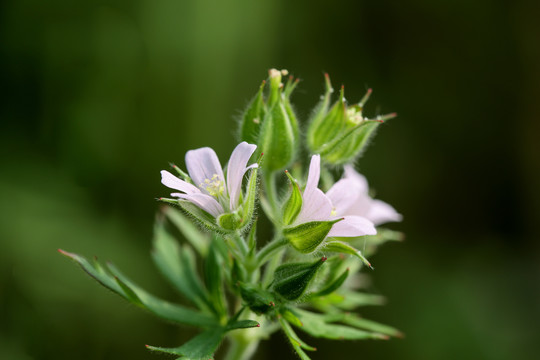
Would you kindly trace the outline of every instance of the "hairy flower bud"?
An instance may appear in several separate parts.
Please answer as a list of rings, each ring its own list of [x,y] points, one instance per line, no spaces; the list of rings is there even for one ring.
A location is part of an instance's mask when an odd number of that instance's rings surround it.
[[[395,113],[381,116],[371,119],[363,116],[363,108],[372,92],[370,88],[360,102],[351,106],[347,105],[344,95],[344,87],[341,88],[339,99],[330,107],[330,96],[333,91],[328,75],[325,75],[326,81],[326,92],[313,114],[310,123],[307,134],[308,147],[313,154],[318,153],[328,163],[337,165],[349,162],[362,153],[376,129],[383,121],[396,117]]]

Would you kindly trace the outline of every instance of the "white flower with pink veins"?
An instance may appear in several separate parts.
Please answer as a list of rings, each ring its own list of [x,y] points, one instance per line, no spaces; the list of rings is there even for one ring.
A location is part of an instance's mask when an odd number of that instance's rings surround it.
[[[243,141],[233,150],[227,166],[227,177],[226,182],[219,159],[213,149],[206,147],[188,151],[185,158],[186,166],[193,184],[183,180],[165,170],[161,170],[162,184],[170,188],[181,191],[180,193],[171,193],[171,196],[189,201],[215,217],[228,212],[234,212],[240,206],[241,188],[244,175],[249,169],[257,167],[257,163],[246,166],[257,146]]]
[[[344,166],[344,177],[334,184],[326,194],[331,200],[334,207],[333,212],[335,216],[349,216],[351,215],[364,217],[372,222],[376,226],[389,222],[398,222],[402,220],[402,215],[397,212],[392,206],[382,201],[371,198],[369,194],[369,189],[367,181],[365,177],[357,172],[351,165]]]
[[[345,206],[349,206],[348,202],[344,203],[345,196],[342,194],[346,189],[339,187],[333,190],[334,197],[330,196],[318,188],[318,184],[320,176],[320,155],[313,155],[311,161],[306,185],[302,195],[303,202],[300,212],[292,225],[294,226],[313,221],[326,221],[344,218],[333,225],[326,237],[355,237],[367,235],[376,235],[376,230],[372,222],[365,217],[354,214],[335,211]],[[351,189],[348,189],[349,195]]]

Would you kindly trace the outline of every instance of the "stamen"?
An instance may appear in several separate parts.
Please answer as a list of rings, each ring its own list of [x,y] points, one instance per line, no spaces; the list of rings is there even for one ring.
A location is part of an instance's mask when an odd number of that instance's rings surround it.
[[[214,174],[211,179],[205,179],[204,182],[199,185],[202,189],[206,190],[210,195],[216,197],[216,198],[221,196],[224,192],[225,188],[224,187],[224,183],[217,174]]]

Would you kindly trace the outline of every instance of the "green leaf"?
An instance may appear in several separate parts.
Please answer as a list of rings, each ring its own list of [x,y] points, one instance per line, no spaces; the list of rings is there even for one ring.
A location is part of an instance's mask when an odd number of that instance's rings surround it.
[[[197,271],[195,263],[195,257],[190,248],[186,246],[181,247],[173,237],[167,232],[162,224],[158,223],[155,228],[154,237],[154,247],[152,253],[152,257],[156,265],[161,272],[174,287],[190,301],[202,309],[209,309],[208,297],[197,275]]]
[[[363,256],[361,252],[350,245],[346,243],[339,241],[327,241],[324,247],[324,251],[335,252],[353,255],[357,257],[364,262],[364,264],[373,269],[371,263]]]
[[[354,314],[343,314],[345,315],[342,321],[345,324],[353,326],[357,328],[366,330],[394,337],[398,337],[400,338],[404,336],[402,332],[390,326],[378,323],[358,316]]]
[[[326,310],[331,306],[346,310],[353,310],[361,306],[379,306],[385,304],[385,299],[383,296],[363,293],[347,290],[342,288],[337,292],[332,293],[323,297],[311,299],[312,303],[318,308]]]
[[[219,250],[215,247],[210,247],[207,258],[205,259],[204,268],[204,276],[206,285],[210,295],[209,297],[212,304],[217,313],[221,317],[226,317],[226,305],[223,284],[223,273],[222,269],[224,264],[217,252]]]
[[[214,353],[223,339],[225,332],[223,328],[218,326],[218,327],[211,328],[204,332],[196,336],[181,346],[176,348],[167,348],[151,346],[147,345],[147,348],[151,350],[175,355],[179,355],[181,360],[207,360],[212,358]]]
[[[187,218],[182,212],[171,206],[167,206],[164,211],[164,213],[171,223],[175,225],[176,227],[190,244],[191,244],[198,253],[204,256],[207,252],[209,241],[208,235],[203,233],[194,225],[192,220]]]
[[[260,327],[260,323],[254,320],[240,320],[227,325],[226,328],[227,331],[238,329],[252,328],[256,327]]]
[[[323,315],[313,313],[296,308],[294,311],[303,324],[303,326],[299,328],[312,336],[317,337],[330,339],[349,340],[372,339],[387,339],[387,337],[383,335],[360,330],[342,325],[331,324],[326,321]]]
[[[328,259],[324,257],[313,263],[290,263],[279,266],[274,273],[273,290],[287,300],[295,300],[302,296],[306,290],[309,284],[314,277],[321,265]]]
[[[294,349],[302,359],[309,359],[309,357],[304,353],[302,349],[305,349],[311,351],[316,351],[317,349],[307,344],[299,338],[290,325],[283,318],[279,318],[278,320],[285,334],[288,338],[290,342]]]
[[[215,326],[217,322],[213,317],[201,313],[194,309],[187,308],[180,305],[170,303],[153,296],[137,286],[130,281],[111,265],[108,266],[108,270],[104,268],[96,261],[92,264],[82,256],[61,250],[58,250],[64,255],[78,263],[87,273],[101,284],[134,304],[147,310],[162,318],[175,322],[202,327]]]
[[[338,219],[331,221],[314,221],[301,224],[297,226],[283,229],[283,235],[291,244],[296,250],[302,253],[310,253],[316,250],[326,237],[334,224],[344,219]]]
[[[340,287],[344,282],[347,278],[349,274],[349,269],[346,269],[342,274],[327,286],[313,294],[314,297],[318,297],[327,295],[332,293]]]
[[[263,92],[266,82],[263,81],[257,93],[248,106],[242,117],[240,135],[241,140],[255,145],[258,141],[261,124],[263,122],[266,111],[263,96]]]
[[[282,210],[283,214],[282,222],[286,226],[294,222],[301,209],[303,201],[301,192],[298,184],[296,180],[292,177],[288,171],[285,172],[289,179],[292,187],[291,192],[289,198],[285,203]]]

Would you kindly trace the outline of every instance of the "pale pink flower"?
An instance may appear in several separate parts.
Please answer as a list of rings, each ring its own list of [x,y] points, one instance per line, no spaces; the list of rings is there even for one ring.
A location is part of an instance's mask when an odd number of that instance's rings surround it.
[[[306,185],[302,197],[303,201],[301,210],[293,225],[297,225],[308,222],[315,221],[327,221],[342,218],[344,219],[334,224],[327,237],[353,237],[376,234],[376,230],[372,222],[364,217],[353,214],[346,214],[335,211],[342,206],[347,197],[340,191],[343,189],[336,189],[339,191],[334,191],[334,197],[329,196],[318,188],[318,184],[320,176],[320,155],[313,155],[311,161]]]
[[[180,193],[170,193],[174,197],[189,201],[215,217],[224,213],[236,211],[240,204],[241,188],[244,175],[248,169],[257,167],[257,163],[246,166],[257,146],[243,141],[233,150],[227,166],[227,177],[226,182],[219,159],[213,149],[206,147],[188,151],[185,158],[186,166],[193,184],[183,180],[165,170],[161,170],[162,184],[170,188],[181,191]]]
[[[352,166],[346,165],[344,169],[344,177],[333,185],[331,189],[326,194],[330,199],[334,206],[333,210],[336,216],[360,216],[368,219],[376,226],[389,222],[397,222],[402,220],[402,215],[397,212],[392,206],[380,200],[372,199],[369,195],[369,189],[367,181],[365,177],[357,172]]]

